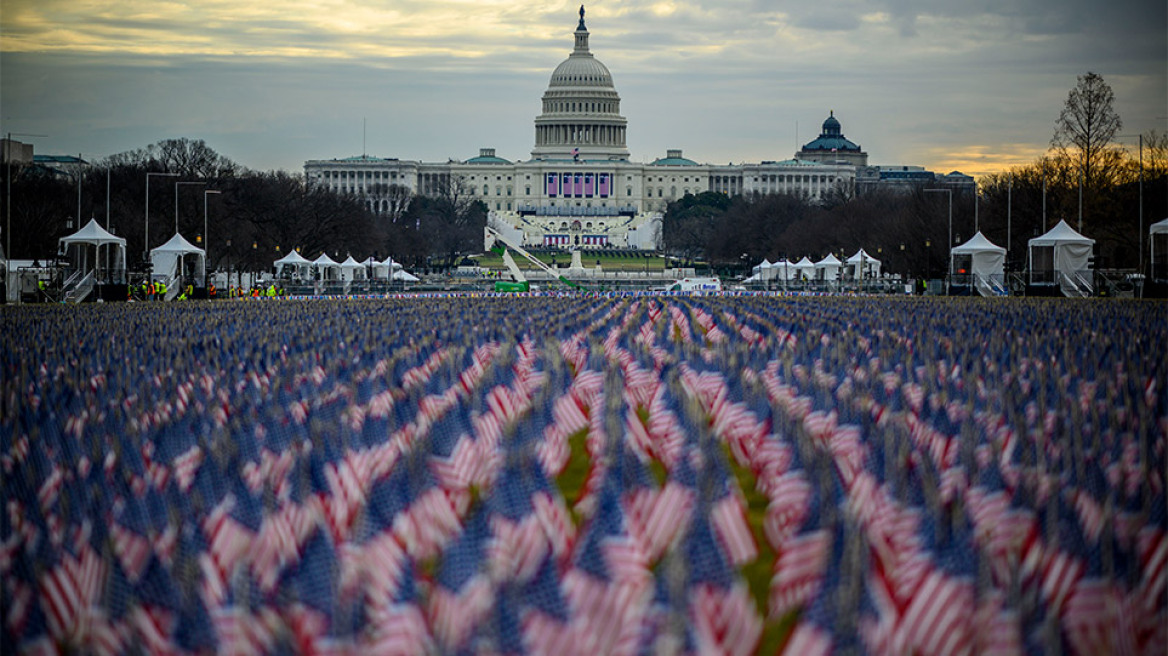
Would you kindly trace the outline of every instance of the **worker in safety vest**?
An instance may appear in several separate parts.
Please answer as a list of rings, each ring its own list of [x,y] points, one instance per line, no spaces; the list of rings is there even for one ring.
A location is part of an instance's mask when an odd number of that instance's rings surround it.
[[[274,284],[270,284],[266,294],[270,298],[274,298],[276,295],[276,288]]]
[[[212,282],[209,286],[208,293],[209,298],[215,299],[217,295],[217,290],[214,284]]]

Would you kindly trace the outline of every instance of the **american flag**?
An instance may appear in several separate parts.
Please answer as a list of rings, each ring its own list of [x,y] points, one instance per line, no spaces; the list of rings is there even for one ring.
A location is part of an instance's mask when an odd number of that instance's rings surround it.
[[[1033,300],[999,304],[815,297],[613,295],[588,297],[391,299],[385,301],[107,307],[83,323],[51,309],[12,315],[0,341],[6,358],[0,436],[5,495],[0,521],[3,652],[188,653],[648,653],[828,653],[832,650],[877,653],[1150,653],[1168,639],[1164,462],[1168,416],[1162,363],[1115,344],[1165,342],[1165,326],[1140,305],[1064,306]],[[176,354],[177,335],[212,335],[199,359]],[[111,339],[133,325],[135,339]],[[53,348],[29,346],[35,333]]]

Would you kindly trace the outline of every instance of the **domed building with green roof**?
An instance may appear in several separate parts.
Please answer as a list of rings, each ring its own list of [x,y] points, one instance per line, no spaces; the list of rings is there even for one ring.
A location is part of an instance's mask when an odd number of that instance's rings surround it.
[[[844,137],[839,120],[834,117],[834,111],[830,111],[829,116],[822,125],[822,132],[816,139],[804,145],[800,151],[795,154],[796,160],[834,164],[847,164],[855,166],[867,166],[868,156],[860,146]]]

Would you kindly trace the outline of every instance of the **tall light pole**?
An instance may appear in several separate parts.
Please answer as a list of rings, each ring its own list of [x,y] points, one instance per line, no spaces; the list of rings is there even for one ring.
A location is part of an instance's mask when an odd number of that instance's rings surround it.
[[[975,207],[975,232],[980,231],[979,222],[979,196],[980,196],[978,183],[977,183],[975,178],[974,185]]]
[[[77,197],[78,201],[77,208],[77,224],[79,230],[82,226],[81,208],[82,194],[82,176],[83,178],[82,167],[84,161],[81,153],[79,153],[76,166],[77,188],[78,193]]]
[[[1083,208],[1083,195],[1084,175],[1082,171],[1080,171],[1080,177],[1078,189],[1078,231],[1082,234]]]
[[[1009,178],[1008,191],[1007,218],[1007,254],[1009,254],[1011,246],[1011,234],[1012,212],[1012,186],[1013,178],[1012,180],[1012,173]]]
[[[209,259],[209,246],[210,242],[208,234],[207,205],[207,199],[210,194],[221,194],[221,190],[204,190],[204,230],[203,235],[204,257],[204,263],[205,275],[207,272],[207,263]]]
[[[175,229],[176,235],[179,231],[178,220],[178,193],[180,185],[205,185],[206,181],[190,181],[186,182],[182,181],[176,181],[175,186]]]
[[[145,226],[144,251],[144,260],[148,262],[150,249],[149,246],[149,197],[150,179],[152,176],[169,177],[178,177],[179,173],[161,172],[148,172],[146,180]]]
[[[949,205],[948,218],[948,237],[947,248],[951,251],[953,242],[952,221],[952,188],[947,188],[945,189],[927,189],[923,191],[926,193],[946,193],[948,196]],[[948,269],[950,277],[952,273],[952,259],[950,255],[949,260],[949,267]]]

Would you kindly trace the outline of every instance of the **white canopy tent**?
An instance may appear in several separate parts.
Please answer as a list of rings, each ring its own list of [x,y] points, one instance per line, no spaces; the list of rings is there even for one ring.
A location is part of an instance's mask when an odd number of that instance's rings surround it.
[[[842,263],[835,255],[830,253],[825,257],[814,264],[815,278],[819,280],[830,281],[836,281],[838,278]]]
[[[356,261],[350,254],[339,266],[341,279],[345,281],[362,280],[366,278],[367,271],[365,265]]]
[[[781,281],[786,280],[790,280],[795,276],[796,272],[795,265],[784,258],[771,264],[769,275],[771,279],[776,279]]]
[[[202,287],[204,283],[206,263],[205,251],[189,243],[181,234],[176,232],[172,238],[162,245],[150,250],[150,258],[154,277],[167,280],[189,273],[198,281],[197,286]],[[185,259],[186,255],[195,255],[195,266],[188,272],[185,266]]]
[[[1150,256],[1152,279],[1158,281],[1168,281],[1168,237],[1168,218],[1155,223],[1149,226]],[[1157,246],[1158,236],[1162,247],[1159,260],[1157,258]]]
[[[794,279],[809,280],[813,278],[815,273],[816,265],[805,255],[801,260],[794,265],[795,272]]]
[[[959,276],[968,275],[972,284],[982,296],[998,296],[1005,295],[1004,264],[1007,250],[992,243],[979,231],[968,241],[951,250],[951,269]]]
[[[851,269],[852,276],[856,279],[871,279],[879,276],[881,267],[881,261],[870,255],[861,247],[852,257],[848,258],[847,263]]]
[[[403,266],[397,262],[390,256],[382,264],[389,267],[391,274],[391,280],[403,282],[418,282],[420,279],[404,270]]]
[[[125,283],[125,270],[126,240],[110,233],[99,225],[96,219],[92,219],[76,233],[59,239],[59,251],[68,256],[74,261],[82,277],[87,277],[92,273],[94,283]],[[90,252],[89,247],[93,247],[93,258],[91,263],[89,256]],[[105,256],[103,265],[103,247]]]
[[[392,279],[396,281],[411,282],[418,282],[420,279],[413,275],[403,269],[398,269],[393,272]]]
[[[385,280],[389,279],[389,274],[392,269],[391,265],[381,262],[371,256],[362,262],[368,273],[370,278],[376,280],[378,279]]]
[[[313,268],[320,272],[320,280],[335,280],[339,276],[340,270],[340,264],[335,261],[325,253],[321,253],[312,263]]]
[[[1057,284],[1065,296],[1087,296],[1093,291],[1093,283],[1089,261],[1095,241],[1082,235],[1069,226],[1065,220],[1061,220],[1057,225],[1045,234],[1029,240],[1029,264],[1031,284]]]
[[[290,272],[293,277],[308,278],[313,263],[302,256],[297,250],[292,250],[285,256],[274,262],[277,277],[281,277],[286,272]]]
[[[771,262],[764,258],[762,262],[752,268],[752,274],[760,274],[766,269],[772,266]]]

